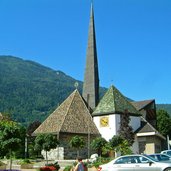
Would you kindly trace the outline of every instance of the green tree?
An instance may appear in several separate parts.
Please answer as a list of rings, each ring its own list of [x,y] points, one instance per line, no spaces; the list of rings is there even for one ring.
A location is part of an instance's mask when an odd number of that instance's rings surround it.
[[[114,149],[118,147],[120,143],[121,144],[123,142],[123,138],[122,137],[118,135],[114,135],[112,138],[112,139],[109,140],[109,142],[110,146]]]
[[[132,150],[130,149],[130,145],[128,141],[127,140],[123,140],[121,144],[118,145],[117,150],[118,151],[120,151],[121,155],[127,155],[132,153]]]
[[[125,111],[125,113],[120,115],[121,120],[120,122],[120,126],[119,133],[122,138],[128,141],[129,145],[131,146],[134,142],[134,135],[133,128],[129,125],[130,121],[130,117],[127,111]]]
[[[119,152],[123,155],[127,154],[131,154],[132,152],[130,148],[130,145],[128,141],[123,138],[123,137],[118,135],[114,135],[112,138],[112,139],[109,140],[110,147],[116,152]]]
[[[77,158],[79,155],[79,150],[83,148],[85,145],[85,143],[83,137],[77,135],[73,137],[72,137],[69,143],[71,147],[72,147],[76,149],[77,149]]]
[[[1,122],[0,120],[0,147],[1,151],[6,151],[4,152],[9,153],[10,157],[10,171],[12,167],[12,156],[13,152],[17,151],[21,146],[23,135],[22,130],[23,132],[23,127],[19,124],[13,121],[6,120],[2,120]]]
[[[169,135],[171,138],[171,118],[169,114],[165,110],[161,109],[162,110],[158,110],[157,113],[157,128],[160,133],[165,136]]]
[[[59,142],[56,137],[57,136],[55,136],[52,134],[38,134],[36,138],[35,139],[35,147],[34,147],[36,151],[38,151],[45,150],[46,154],[46,159],[48,165],[48,161],[47,152],[51,150],[52,149],[56,148],[59,143]]]
[[[94,139],[91,144],[92,149],[97,150],[98,151],[98,155],[101,156],[102,154],[103,148],[105,148],[105,147],[107,143],[107,142],[104,138],[100,137],[99,137],[95,139]]]

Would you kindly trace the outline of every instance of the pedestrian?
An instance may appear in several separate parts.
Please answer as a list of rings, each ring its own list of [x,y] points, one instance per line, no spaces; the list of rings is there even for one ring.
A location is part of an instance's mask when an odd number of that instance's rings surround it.
[[[87,170],[82,161],[82,158],[81,157],[77,157],[77,163],[74,169],[74,171],[86,171]]]

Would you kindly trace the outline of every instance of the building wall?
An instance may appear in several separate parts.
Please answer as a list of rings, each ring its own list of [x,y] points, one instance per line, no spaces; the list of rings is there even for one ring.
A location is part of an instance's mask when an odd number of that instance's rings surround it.
[[[134,131],[138,129],[141,125],[141,118],[139,117],[131,116],[130,119],[130,124]]]
[[[88,154],[90,155],[95,153],[95,152],[92,148],[91,150],[91,145],[90,145],[92,141],[96,138],[100,136],[101,135],[94,135],[90,134],[88,137],[88,134],[75,134],[63,133],[63,134],[61,133],[59,137],[60,144],[61,145],[59,146],[64,148],[64,158],[62,159],[76,159],[77,155],[77,149],[73,148],[69,145],[69,143],[72,138],[73,137],[77,135],[83,137],[85,144],[85,146],[81,149],[79,151],[79,155],[83,157],[85,159],[87,159],[89,157]]]
[[[139,154],[139,145],[137,137],[135,135],[135,140],[133,144],[131,149],[134,154]]]
[[[160,139],[156,136],[147,136],[145,137],[138,137],[139,147],[139,153],[143,153],[147,154],[158,153],[161,151],[161,139]]]
[[[108,141],[110,139],[115,135],[118,135],[118,131],[120,127],[120,115],[118,114],[110,114],[112,115],[98,116],[93,118],[94,122],[96,125],[103,138],[104,138]],[[140,122],[140,117],[131,116],[130,118],[131,120],[130,119],[130,124],[132,127],[134,131],[138,129],[140,126],[141,120]],[[103,117],[108,117],[109,123],[107,126],[102,126],[100,122],[100,119]]]
[[[120,115],[113,114],[113,115],[98,116],[93,118],[93,120],[96,125],[96,126],[98,129],[103,138],[104,138],[108,141],[110,139],[115,135],[117,135],[118,129],[119,129]],[[108,122],[109,122],[107,126],[105,126],[101,125],[101,121],[99,120],[104,117],[108,117]]]
[[[47,153],[49,161],[50,160],[55,160],[72,159],[76,159],[77,155],[77,149],[73,148],[69,145],[70,140],[75,136],[77,135],[83,138],[85,143],[85,146],[81,149],[79,151],[79,155],[84,159],[90,158],[89,157],[93,154],[98,152],[91,149],[91,142],[96,138],[100,136],[101,135],[92,135],[91,133],[88,139],[88,134],[82,134],[64,133],[60,133],[59,137],[59,141],[60,143],[56,149],[52,149]],[[45,151],[42,151],[41,153],[46,160],[46,155]],[[90,143],[88,143],[89,141]]]

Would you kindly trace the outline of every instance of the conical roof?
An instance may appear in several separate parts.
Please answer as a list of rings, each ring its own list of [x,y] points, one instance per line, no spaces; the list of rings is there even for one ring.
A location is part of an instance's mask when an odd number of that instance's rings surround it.
[[[79,133],[86,134],[89,132],[92,134],[100,134],[96,126],[93,121],[90,113],[89,112],[83,99],[79,93],[78,90],[75,90],[56,110],[35,130],[33,134],[44,133],[54,133],[54,134],[63,132],[64,133]]]
[[[94,116],[97,115],[114,114],[123,114],[123,113],[127,112],[131,115],[135,115],[139,116],[140,114],[138,110],[125,98],[117,88],[112,85],[105,94],[99,103],[92,115]]]

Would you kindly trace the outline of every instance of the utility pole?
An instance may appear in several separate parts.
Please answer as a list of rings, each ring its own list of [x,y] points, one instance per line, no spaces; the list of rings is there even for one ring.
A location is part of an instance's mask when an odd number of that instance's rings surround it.
[[[167,140],[168,150],[170,150],[170,144],[169,139],[169,135],[167,135]]]
[[[88,154],[87,152],[88,156],[88,160],[90,156],[90,121],[88,119],[88,143],[87,141],[88,145]],[[90,94],[87,94],[87,101],[88,107],[88,111],[90,111],[89,102],[89,98]]]
[[[27,134],[25,137],[25,160],[28,156],[28,143]]]

